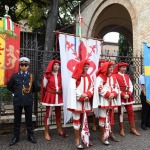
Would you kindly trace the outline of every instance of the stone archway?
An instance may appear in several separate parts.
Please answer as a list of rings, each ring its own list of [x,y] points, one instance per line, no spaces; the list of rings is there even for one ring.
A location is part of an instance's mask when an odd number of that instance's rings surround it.
[[[115,0],[113,1],[107,1],[99,4],[99,5],[93,14],[93,17],[91,18],[90,25],[89,25],[92,30],[87,30],[87,36],[92,36],[93,38],[95,31],[102,39],[103,37],[103,36],[109,32],[118,32],[122,34],[127,37],[132,47],[133,47],[133,24],[136,24],[136,14],[131,4],[129,3],[124,3],[124,0],[120,0],[120,1]]]
[[[130,15],[124,6],[123,6],[119,4],[112,4],[108,6],[101,12],[97,18],[93,27],[93,31],[96,31],[101,38],[103,38],[103,36],[109,32],[118,32],[122,34],[127,37],[129,41],[131,46],[132,46],[133,42],[132,24],[132,21]]]
[[[89,26],[89,28],[86,27],[82,29],[83,35],[83,36],[92,37],[96,37],[94,33],[96,33],[102,37],[107,33],[110,32],[110,28],[112,31],[116,31],[124,35],[128,38],[130,42],[133,46],[133,55],[136,56],[141,54],[141,48],[142,42],[145,42],[150,43],[150,24],[147,23],[150,22],[150,1],[148,0],[141,1],[133,0],[103,0],[84,0],[84,2],[82,5],[82,16],[84,20],[85,24]],[[143,23],[144,22],[146,18],[146,23]]]
[[[98,36],[99,34],[99,37],[103,38],[105,35],[106,34],[109,32],[117,32],[123,35],[127,38],[129,42],[131,47],[133,48],[133,37],[132,32],[129,31],[129,30],[122,26],[114,25],[109,25],[105,27],[99,32]]]

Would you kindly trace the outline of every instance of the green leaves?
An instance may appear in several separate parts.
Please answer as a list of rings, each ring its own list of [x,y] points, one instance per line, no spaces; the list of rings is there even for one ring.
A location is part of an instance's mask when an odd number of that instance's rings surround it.
[[[46,7],[40,7],[40,4],[38,3],[36,3],[31,0],[23,0],[25,1],[19,0],[17,4],[17,8],[16,13],[18,21],[19,20],[25,20],[27,22],[28,26],[32,28],[33,29],[39,28],[39,27],[44,25],[44,22],[42,18],[46,18],[46,12],[45,14],[46,10],[47,12]]]
[[[36,29],[43,27],[45,28],[47,20],[48,12],[49,14],[53,4],[52,0],[18,0],[16,14],[18,20],[24,20],[27,22],[28,26],[32,28],[33,30]],[[75,18],[75,15],[71,14],[71,11],[77,6],[78,2],[77,0],[73,1],[71,0],[59,0],[59,8],[58,13],[57,24],[57,28],[59,28],[59,29],[74,22]]]
[[[130,44],[128,39],[124,36],[120,34],[119,37],[119,43],[118,41],[119,49],[119,55],[126,56],[132,54],[132,48]]]

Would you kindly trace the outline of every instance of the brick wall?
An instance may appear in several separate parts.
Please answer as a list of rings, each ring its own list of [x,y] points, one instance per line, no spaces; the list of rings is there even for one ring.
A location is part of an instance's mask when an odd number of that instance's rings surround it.
[[[100,31],[95,31],[94,26],[99,23],[98,22],[97,20],[98,18],[102,13],[105,8],[109,9],[109,6],[113,4],[118,4],[124,7],[128,12],[131,18],[132,23],[131,32],[133,40],[133,52],[134,56],[138,55],[141,53],[142,45],[143,42],[147,42],[150,46],[150,0],[107,0],[84,0],[86,1],[82,6],[82,16],[85,23],[85,24],[89,26],[89,28],[88,28],[85,26],[84,25],[82,30],[83,36],[93,37],[94,32],[98,32]],[[126,20],[122,20],[122,22],[124,21]],[[120,25],[121,27],[121,23],[120,21]]]

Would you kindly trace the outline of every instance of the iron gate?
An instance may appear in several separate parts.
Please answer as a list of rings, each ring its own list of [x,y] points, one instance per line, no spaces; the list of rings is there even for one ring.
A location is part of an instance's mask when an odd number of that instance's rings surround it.
[[[43,66],[47,65],[48,62],[44,61],[43,58],[44,50],[43,43],[41,37],[41,35],[36,33],[28,33],[22,32],[21,35],[21,50],[20,54],[21,56],[25,56],[31,59],[30,70],[34,75],[40,87],[41,80],[45,69]],[[134,97],[136,101],[136,105],[140,103],[140,99],[139,94],[140,96],[140,90],[138,82],[139,75],[142,73],[143,66],[142,64],[143,60],[142,57],[121,56],[120,56],[100,56],[104,59],[108,60],[112,60],[116,62],[123,61],[128,62],[130,65],[128,72],[130,76],[134,86]],[[1,115],[12,115],[13,113],[12,97],[10,92],[5,88],[7,87],[1,87],[0,90],[0,109]],[[38,127],[43,125],[43,121],[45,114],[45,107],[40,104],[39,97],[40,99],[40,94],[35,92],[34,97],[34,104],[33,111],[36,116],[36,126]],[[56,59],[60,59],[60,57],[59,52],[50,51],[46,54],[48,58],[47,60]],[[50,120],[51,124],[55,124],[55,115],[53,112]],[[62,116],[62,123],[63,121],[63,114]]]

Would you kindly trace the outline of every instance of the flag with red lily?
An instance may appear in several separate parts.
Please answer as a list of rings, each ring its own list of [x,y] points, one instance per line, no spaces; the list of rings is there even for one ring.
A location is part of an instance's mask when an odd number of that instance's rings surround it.
[[[98,67],[98,63],[100,58],[101,50],[101,44],[102,42],[100,40],[83,38],[78,37],[64,34],[60,34],[59,37],[60,52],[61,60],[61,65],[62,81],[63,91],[64,109],[64,122],[65,124],[69,121],[72,116],[72,113],[68,111],[67,110],[67,93],[69,84],[69,80],[71,77],[72,73],[75,68],[76,64],[82,60],[83,60],[87,59],[90,63],[90,66],[88,70],[88,73],[91,77],[93,81],[94,81],[96,70],[97,72]]]

